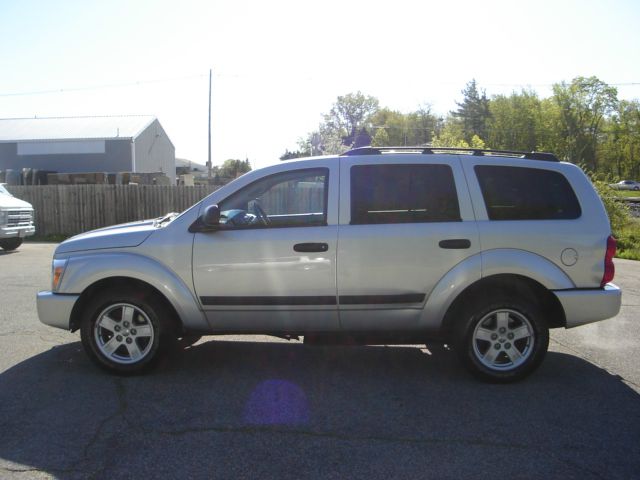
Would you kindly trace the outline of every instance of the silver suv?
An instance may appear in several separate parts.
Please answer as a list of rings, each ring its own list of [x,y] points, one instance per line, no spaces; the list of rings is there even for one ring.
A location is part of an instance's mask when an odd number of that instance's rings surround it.
[[[365,147],[341,155],[284,162],[249,173],[213,193],[180,215],[170,214],[159,219],[96,230],[72,238],[59,245],[54,255],[52,291],[37,293],[38,313],[43,324],[80,332],[85,351],[98,365],[123,374],[146,370],[176,339],[193,340],[204,334],[268,334],[278,336],[304,336],[306,342],[404,343],[415,344],[437,339],[453,346],[468,369],[486,380],[504,382],[520,379],[538,367],[548,348],[549,328],[569,328],[615,316],[620,309],[621,291],[613,284],[615,244],[605,209],[589,180],[577,166],[558,161],[552,154],[414,147],[377,148]]]

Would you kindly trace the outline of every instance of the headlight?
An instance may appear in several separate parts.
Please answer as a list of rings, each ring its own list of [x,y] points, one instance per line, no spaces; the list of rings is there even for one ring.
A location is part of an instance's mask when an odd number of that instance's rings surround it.
[[[64,272],[66,267],[67,261],[66,259],[54,259],[52,263],[52,291],[57,292],[60,286]]]
[[[8,221],[8,212],[3,210],[0,210],[0,226],[6,225]]]

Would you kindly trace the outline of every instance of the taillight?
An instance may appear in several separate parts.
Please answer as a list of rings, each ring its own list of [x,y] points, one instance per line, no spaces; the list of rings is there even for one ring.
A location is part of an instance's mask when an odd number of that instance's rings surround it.
[[[616,251],[616,246],[617,246],[615,238],[613,236],[609,236],[607,240],[607,245],[605,257],[604,262],[604,272],[603,277],[601,283],[601,287],[604,287],[605,285],[613,280],[615,273],[615,269],[613,261]]]

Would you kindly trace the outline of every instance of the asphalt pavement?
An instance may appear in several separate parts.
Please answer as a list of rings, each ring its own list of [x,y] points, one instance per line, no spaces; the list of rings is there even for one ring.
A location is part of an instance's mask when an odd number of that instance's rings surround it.
[[[549,353],[540,369],[525,381],[507,386],[479,383],[460,367],[452,351],[402,346],[341,347],[309,346],[263,336],[206,337],[192,347],[168,357],[149,375],[124,378],[103,373],[87,360],[77,335],[39,324],[36,313],[35,292],[49,287],[52,244],[27,243],[14,253],[0,253],[0,478],[264,478],[353,478],[382,479],[464,478],[627,479],[640,477],[640,330],[637,312],[640,304],[640,263],[618,260],[616,282],[623,287],[623,308],[617,318],[573,329],[552,331]]]

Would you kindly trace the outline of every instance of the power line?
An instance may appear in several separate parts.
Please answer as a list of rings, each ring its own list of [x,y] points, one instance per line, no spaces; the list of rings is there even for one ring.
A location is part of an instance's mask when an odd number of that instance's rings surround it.
[[[87,91],[107,89],[114,89],[162,83],[181,81],[207,77],[209,74],[195,74],[179,77],[161,78],[137,81],[108,84],[61,88],[19,92],[14,92],[0,93],[0,98],[43,95],[52,94],[80,92]],[[550,83],[529,84],[521,83],[477,83],[482,87],[498,87],[502,88],[506,87],[515,88],[543,88],[551,87],[560,82]],[[262,78],[261,76],[249,74],[223,74],[217,73],[213,76],[221,78]],[[607,83],[607,85],[617,87],[640,86],[640,82],[617,82],[613,83]],[[461,82],[445,81],[423,82],[424,85],[461,85]],[[309,81],[318,80],[324,80],[320,77],[304,75],[303,80]]]
[[[8,97],[29,96],[50,94],[57,93],[66,93],[86,91],[117,88],[123,88],[133,86],[137,86],[186,80],[205,77],[205,74],[200,74],[194,75],[180,77],[166,78],[120,83],[97,85],[81,87],[74,87],[43,90],[24,92],[20,92],[0,93],[0,97]]]
[[[548,84],[511,84],[491,83],[487,84],[478,82],[478,85],[482,87],[551,87],[559,83],[559,82],[552,83]],[[640,82],[628,82],[610,83],[604,82],[609,86],[636,86],[640,85]]]

